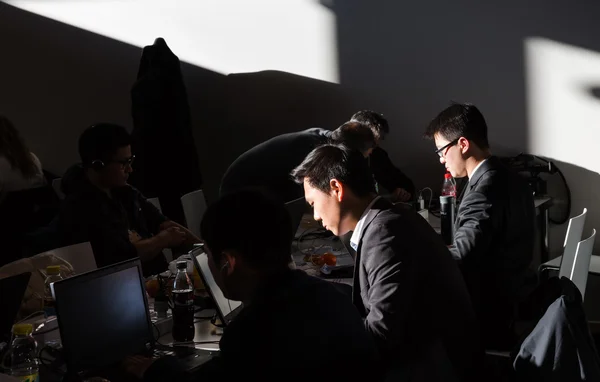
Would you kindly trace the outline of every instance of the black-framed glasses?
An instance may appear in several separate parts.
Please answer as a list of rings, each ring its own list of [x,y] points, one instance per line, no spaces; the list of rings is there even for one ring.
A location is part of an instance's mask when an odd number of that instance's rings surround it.
[[[435,153],[441,158],[445,157],[445,150],[450,147],[454,145],[458,142],[459,138],[454,140],[440,148],[435,150]]]
[[[119,160],[117,160],[111,161],[119,164],[124,168],[128,166],[131,166],[135,159],[135,155],[132,155],[132,156],[126,159],[118,161]]]

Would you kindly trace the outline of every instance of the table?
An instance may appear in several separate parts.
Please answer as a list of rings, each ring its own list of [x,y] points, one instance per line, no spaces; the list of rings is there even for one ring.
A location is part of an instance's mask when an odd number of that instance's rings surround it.
[[[536,210],[536,214],[540,231],[540,248],[541,252],[540,259],[542,264],[547,262],[549,258],[549,209],[552,204],[552,199],[549,197],[538,197],[534,199],[534,205]],[[436,232],[441,233],[441,222],[439,217],[435,216],[430,212],[428,212],[426,219]]]
[[[562,259],[562,255],[544,263],[539,266],[539,271],[540,275],[543,271],[553,270],[559,271]],[[595,275],[600,275],[600,256],[592,255],[590,262],[589,273]]]

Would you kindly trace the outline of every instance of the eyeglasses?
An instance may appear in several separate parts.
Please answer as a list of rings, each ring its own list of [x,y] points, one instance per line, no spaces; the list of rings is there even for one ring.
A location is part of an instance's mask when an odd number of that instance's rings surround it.
[[[452,141],[444,146],[440,148],[435,150],[435,152],[440,158],[444,158],[446,154],[446,149],[454,145],[458,142],[459,139],[456,139]]]
[[[112,161],[119,164],[124,168],[128,166],[132,166],[133,161],[134,163],[135,155],[130,156],[132,157],[122,160],[119,161],[117,160]]]

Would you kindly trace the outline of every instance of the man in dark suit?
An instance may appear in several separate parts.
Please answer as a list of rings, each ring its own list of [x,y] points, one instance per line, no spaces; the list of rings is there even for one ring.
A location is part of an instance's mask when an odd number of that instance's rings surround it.
[[[301,162],[311,150],[320,145],[330,142],[344,143],[348,146],[360,151],[365,155],[369,155],[375,146],[375,140],[373,134],[369,128],[357,122],[347,122],[332,132],[321,128],[313,128],[302,131],[280,135],[270,139],[256,146],[239,156],[229,167],[222,179],[220,187],[220,196],[247,188],[260,188],[279,198],[283,203],[300,198],[303,194],[302,189],[290,177],[291,170]]]
[[[376,195],[373,180],[368,163],[360,153],[339,145],[325,145],[314,149],[293,172],[294,179],[304,187],[305,197],[314,210],[314,217],[337,236],[353,231],[350,242],[356,253],[352,299],[364,318],[365,326],[376,342],[389,378],[412,381],[451,381],[476,380],[481,351],[476,318],[463,278],[442,240],[422,217],[406,207],[396,206]]]
[[[376,112],[368,110],[364,110],[356,113],[351,117],[351,121],[360,122],[371,128],[375,137],[376,145],[369,157],[371,170],[376,180],[377,184],[390,191],[397,201],[403,202],[416,199],[414,182],[392,163],[386,151],[378,145],[382,142],[389,133],[389,125],[387,120],[380,114]]]
[[[454,241],[450,251],[461,267],[482,325],[482,335],[486,346],[494,348],[509,348],[515,339],[510,328],[513,318],[514,308],[530,280],[529,266],[533,256],[535,228],[535,212],[532,191],[523,179],[502,164],[499,159],[491,154],[487,136],[487,127],[484,117],[473,104],[452,104],[438,115],[429,125],[426,136],[435,140],[436,150],[441,162],[454,177],[460,178],[467,176],[469,180],[458,208]]]
[[[206,244],[209,265],[212,274],[226,298],[244,302],[244,308],[225,329],[220,344],[220,353],[200,369],[192,381],[236,380],[293,381],[379,380],[375,344],[366,332],[356,309],[331,283],[309,276],[302,271],[289,269],[289,250],[292,242],[291,221],[282,203],[273,202],[257,191],[247,190],[225,196],[207,209],[201,225],[202,236]],[[153,363],[148,359],[136,357],[128,362],[130,371],[147,381],[183,381],[181,369],[172,358],[161,359]],[[268,225],[270,234],[263,232]]]

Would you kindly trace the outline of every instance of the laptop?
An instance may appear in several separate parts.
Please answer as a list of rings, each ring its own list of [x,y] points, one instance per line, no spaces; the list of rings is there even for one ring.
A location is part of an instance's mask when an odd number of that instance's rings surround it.
[[[203,245],[196,245],[194,249],[190,253],[191,257],[205,287],[215,304],[215,306],[218,317],[223,325],[226,326],[236,317],[243,308],[243,302],[231,300],[226,298],[217,284],[210,270],[208,263],[208,258]]]
[[[126,374],[118,365],[127,357],[133,355],[143,355],[151,357],[166,354],[158,352],[160,345],[154,337],[148,307],[140,260],[132,259],[53,283],[52,291],[56,301],[56,313],[61,336],[63,355],[69,376],[82,375],[101,376]],[[187,371],[192,371],[212,358],[211,353],[190,348],[177,352],[178,349],[170,348],[178,358],[183,359]]]
[[[30,272],[20,274],[2,279],[0,279],[0,308],[2,312],[0,315],[0,342],[6,341],[10,341],[11,335],[11,330],[21,306],[22,300],[28,285],[31,274]]]
[[[296,235],[304,214],[307,212],[307,204],[304,197],[302,197],[285,203],[285,207],[289,214],[291,218],[292,226],[292,232],[294,238]]]

